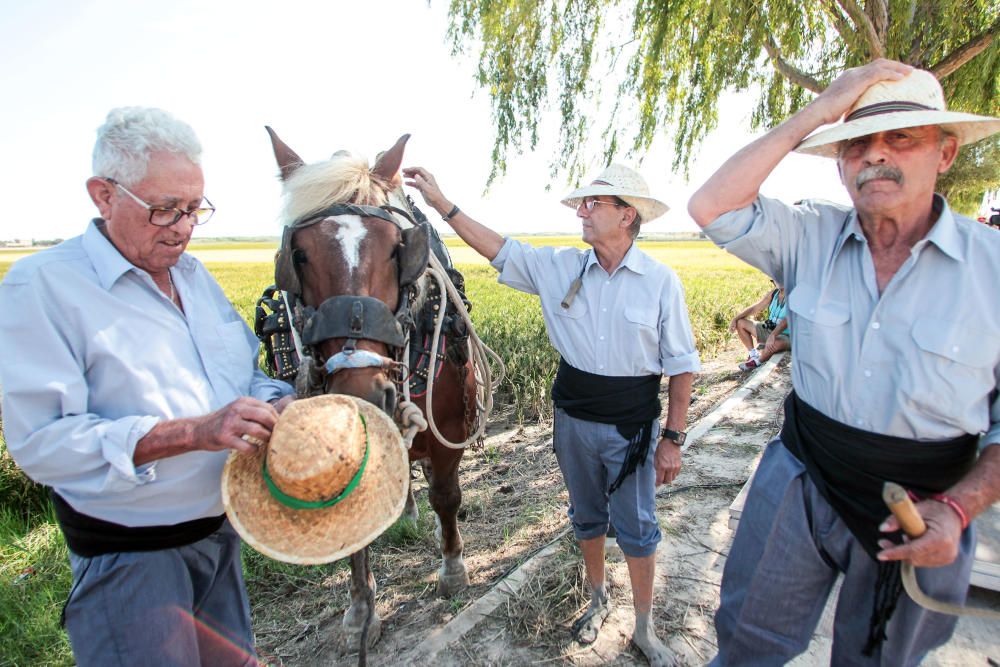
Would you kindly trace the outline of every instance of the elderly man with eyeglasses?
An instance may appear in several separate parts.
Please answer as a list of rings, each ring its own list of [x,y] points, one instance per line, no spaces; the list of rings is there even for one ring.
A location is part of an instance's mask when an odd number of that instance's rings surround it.
[[[112,109],[98,133],[88,191],[100,214],[81,235],[15,263],[0,286],[0,301],[13,316],[0,319],[0,383],[3,387],[3,424],[8,452],[31,479],[51,487],[56,516],[68,544],[73,581],[63,617],[76,660],[80,666],[117,664],[236,665],[256,664],[247,598],[242,577],[239,538],[225,519],[220,492],[221,471],[229,451],[250,452],[264,445],[293,388],[268,378],[257,367],[258,342],[204,266],[184,252],[195,226],[207,222],[215,210],[204,195],[199,142],[191,128],[162,110],[147,108]]]
[[[433,176],[421,167],[403,169],[404,175],[461,238],[499,270],[499,282],[518,290],[538,295],[549,338],[562,357],[552,392],[554,403],[553,445],[570,497],[569,516],[582,552],[592,595],[590,607],[573,626],[573,634],[582,645],[594,642],[611,607],[605,586],[605,539],[610,523],[626,559],[632,586],[635,626],[632,641],[654,667],[674,664],[674,655],[656,634],[651,614],[657,545],[661,539],[655,504],[655,487],[673,481],[679,472],[693,375],[700,368],[680,281],[671,269],[646,255],[634,244],[641,225],[665,213],[668,206],[650,195],[645,179],[627,166],[610,165],[588,185],[571,192],[561,202],[575,210],[582,227],[582,239],[591,249],[536,247],[500,235],[469,217],[442,194]],[[667,375],[669,392],[667,416],[662,431],[657,419],[661,413],[659,394],[661,377]]]

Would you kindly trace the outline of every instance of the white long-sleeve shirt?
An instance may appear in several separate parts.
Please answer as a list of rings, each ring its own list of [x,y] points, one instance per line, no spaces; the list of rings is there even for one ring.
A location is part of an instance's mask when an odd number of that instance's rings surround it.
[[[194,451],[135,467],[132,459],[137,442],[160,421],[205,415],[247,394],[265,401],[293,392],[289,384],[269,379],[257,366],[258,341],[203,265],[185,253],[170,272],[185,309],[181,311],[154,283],[148,273],[130,264],[100,232],[94,221],[82,235],[16,262],[0,285],[0,303],[5,314],[0,319],[0,380],[3,390],[3,426],[7,449],[28,477],[53,488],[80,513],[128,526],[165,525],[221,514],[220,477],[227,452]]]

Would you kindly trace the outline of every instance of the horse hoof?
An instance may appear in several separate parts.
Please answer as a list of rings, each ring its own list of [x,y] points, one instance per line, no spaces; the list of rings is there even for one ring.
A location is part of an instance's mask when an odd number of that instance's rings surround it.
[[[359,652],[362,630],[360,627],[349,627],[345,622],[343,629],[341,640],[341,650],[343,655],[355,654]],[[381,632],[381,619],[376,615],[370,624],[367,645],[369,649],[373,648],[379,639]]]
[[[441,597],[449,598],[460,592],[469,586],[470,582],[467,571],[463,569],[459,572],[449,573],[441,573],[438,582],[438,595]]]

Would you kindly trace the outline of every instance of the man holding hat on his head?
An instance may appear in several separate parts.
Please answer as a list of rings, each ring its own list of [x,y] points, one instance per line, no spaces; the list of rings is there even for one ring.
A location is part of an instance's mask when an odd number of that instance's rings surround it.
[[[785,405],[785,423],[779,438],[770,443],[756,473],[723,575],[720,607],[716,615],[719,654],[713,664],[781,665],[806,649],[838,573],[844,574],[837,607],[831,665],[911,665],[951,637],[957,618],[928,612],[900,591],[899,560],[913,563],[921,588],[932,597],[960,604],[966,595],[976,539],[968,522],[1000,497],[1000,416],[996,385],[1000,375],[1000,307],[992,290],[1000,279],[1000,235],[954,213],[934,190],[938,175],[948,170],[961,146],[1000,131],[1000,119],[947,111],[940,85],[931,73],[882,59],[846,72],[801,111],[729,159],[690,200],[689,212],[717,244],[774,277],[787,289],[793,347],[792,372],[794,392]],[[792,207],[759,195],[760,184],[791,150],[834,158],[854,208],[809,200]],[[880,499],[883,482],[895,481],[924,499],[915,505],[929,528],[923,536],[898,545],[898,526]],[[812,131],[843,116],[843,122],[806,138]]]
[[[472,219],[445,198],[432,175],[420,167],[402,170],[408,184],[420,190],[426,202],[438,211],[464,241],[489,260],[500,273],[499,282],[539,297],[550,340],[562,357],[554,386],[554,447],[570,496],[569,514],[584,557],[592,598],[591,606],[573,628],[580,643],[592,643],[611,607],[605,589],[604,555],[605,537],[610,522],[627,561],[632,585],[636,622],[633,641],[652,665],[673,665],[673,654],[656,636],[651,615],[656,546],[661,537],[655,512],[655,487],[672,481],[678,475],[693,373],[700,368],[680,281],[672,270],[652,259],[634,244],[641,225],[661,216],[669,207],[651,196],[641,175],[622,165],[610,165],[589,185],[572,192],[562,201],[581,218],[583,239],[592,249],[536,247],[501,236]],[[669,376],[668,414],[662,432],[657,421],[661,409],[658,395],[661,375]]]

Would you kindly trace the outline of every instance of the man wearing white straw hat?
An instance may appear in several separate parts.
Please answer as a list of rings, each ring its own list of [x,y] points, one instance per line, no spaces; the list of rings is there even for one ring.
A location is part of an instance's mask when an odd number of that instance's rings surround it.
[[[553,444],[570,496],[569,515],[582,551],[592,594],[591,605],[574,626],[574,635],[583,644],[593,643],[611,607],[605,588],[604,546],[609,523],[616,529],[618,544],[626,556],[632,585],[636,623],[632,640],[652,665],[673,665],[673,654],[656,636],[651,616],[656,547],[661,537],[655,511],[655,486],[673,481],[678,473],[693,372],[700,368],[680,281],[672,270],[647,256],[634,243],[641,225],[661,216],[669,207],[650,195],[644,179],[630,168],[612,164],[592,182],[561,200],[581,219],[583,240],[591,249],[535,247],[502,236],[473,220],[444,196],[430,173],[419,167],[402,170],[408,180],[470,246],[488,259],[499,272],[499,283],[539,296],[548,334],[561,359],[552,394],[555,403]],[[658,393],[661,376],[669,376],[668,416],[661,432],[657,419],[661,411]]]
[[[225,519],[220,480],[229,450],[253,453],[266,442],[293,388],[264,375],[258,368],[258,341],[205,266],[184,252],[196,226],[207,222],[214,210],[205,195],[200,143],[191,127],[161,109],[137,107],[113,108],[98,133],[87,191],[100,214],[81,235],[16,262],[0,285],[0,301],[10,315],[0,319],[0,379],[4,387],[4,432],[8,451],[24,472],[36,482],[51,487],[54,511],[68,548],[73,583],[62,614],[76,663],[82,667],[114,665],[256,665],[249,606],[242,575],[239,537]],[[51,216],[60,210],[38,207]]]
[[[992,289],[1000,282],[1000,235],[952,212],[934,188],[938,175],[949,169],[961,146],[1000,131],[1000,119],[947,111],[940,85],[932,74],[892,61],[880,60],[846,72],[802,110],[728,160],[691,198],[688,211],[716,243],[772,276],[787,289],[793,347],[792,372],[794,391],[785,404],[785,423],[779,437],[769,444],[755,476],[724,572],[720,606],[716,616],[719,652],[714,664],[781,665],[806,649],[838,573],[844,574],[836,612],[831,665],[912,665],[951,636],[957,618],[926,611],[900,590],[899,560],[911,561],[923,590],[935,598],[960,604],[966,595],[976,538],[969,521],[1000,497],[1000,410],[996,391],[1000,372],[1000,306]],[[854,208],[807,200],[792,207],[759,195],[760,184],[791,150],[834,158]],[[904,543],[880,496],[885,480],[901,484],[922,499],[916,506],[929,528],[923,536]],[[806,137],[814,130],[843,116],[842,123]]]

